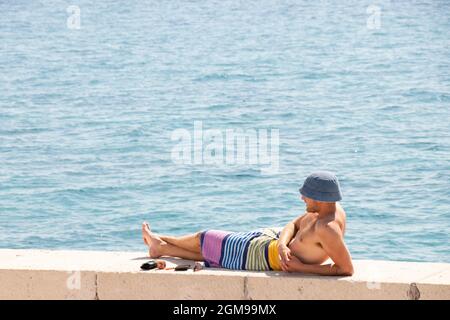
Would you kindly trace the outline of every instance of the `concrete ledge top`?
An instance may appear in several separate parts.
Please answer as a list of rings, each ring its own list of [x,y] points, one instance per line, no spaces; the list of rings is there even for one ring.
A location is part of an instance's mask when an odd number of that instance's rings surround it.
[[[0,249],[0,269],[27,270],[83,271],[133,273],[173,273],[173,270],[162,270],[140,271],[140,265],[149,259],[144,252],[83,251],[65,250],[61,251],[45,250],[28,250]],[[442,263],[406,262],[374,260],[354,260],[355,274],[351,277],[326,277],[295,273],[288,273],[276,271],[259,272],[255,271],[243,271],[214,268],[208,268],[195,272],[191,270],[182,273],[217,275],[224,276],[230,275],[235,276],[269,277],[280,276],[331,278],[348,281],[361,281],[399,283],[421,283],[450,285],[450,264]],[[168,267],[180,264],[194,264],[194,261],[165,257],[160,260],[165,260]]]
[[[186,292],[193,286],[203,294],[183,293],[176,290],[156,298],[210,299],[223,298],[221,289],[231,285],[232,291],[223,289],[223,294],[230,294],[224,298],[237,299],[272,299],[329,298],[330,290],[345,290],[345,294],[337,294],[342,298],[356,299],[373,298],[419,298],[422,292],[422,297],[450,299],[450,263],[435,263],[359,260],[354,261],[355,272],[352,277],[330,277],[272,271],[265,272],[241,271],[213,268],[207,268],[195,272],[191,269],[182,273],[171,270],[160,270],[140,271],[140,265],[148,259],[145,252],[69,251],[0,249],[0,282],[8,283],[19,288],[16,281],[24,281],[23,290],[28,290],[26,294],[18,291],[13,295],[9,291],[0,292],[0,298],[16,297],[20,299],[34,297],[40,292],[36,297],[47,297],[36,286],[31,289],[29,282],[37,281],[34,275],[51,272],[67,274],[73,272],[79,272],[93,276],[91,280],[85,277],[85,281],[91,281],[93,287],[81,295],[74,295],[79,298],[97,298],[101,292],[101,298],[137,298],[151,298],[144,286],[153,285],[167,286],[171,281],[177,284],[185,282]],[[189,264],[193,266],[195,262],[176,258],[162,257],[169,267],[179,264]],[[264,292],[264,287],[279,288],[279,291],[271,288],[271,293]],[[217,288],[217,292],[206,295],[205,291],[211,291],[211,287]],[[103,291],[99,281],[106,286],[113,287]],[[316,292],[307,291],[304,286],[311,286]],[[381,286],[386,290],[375,291],[371,290]],[[203,278],[207,289],[200,288]],[[127,293],[130,286],[134,289],[133,293]],[[290,286],[295,292],[288,295]],[[128,281],[133,282],[128,286],[122,285]],[[58,295],[48,297],[59,299]],[[40,281],[45,282],[47,278],[43,277]],[[142,291],[136,291],[138,287],[142,287]],[[398,295],[394,294],[398,290],[402,291]],[[23,274],[32,274],[24,278]],[[64,298],[69,297],[65,293]]]

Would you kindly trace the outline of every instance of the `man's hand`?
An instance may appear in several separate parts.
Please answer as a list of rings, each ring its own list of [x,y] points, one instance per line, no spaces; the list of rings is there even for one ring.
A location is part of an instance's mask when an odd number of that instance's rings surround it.
[[[278,247],[279,254],[281,258],[281,266],[282,268],[286,266],[286,265],[291,259],[292,258],[291,251],[287,246],[283,244],[279,244]]]
[[[282,270],[286,272],[299,272],[304,264],[296,257],[294,256],[292,256],[290,260],[286,263],[282,263]]]

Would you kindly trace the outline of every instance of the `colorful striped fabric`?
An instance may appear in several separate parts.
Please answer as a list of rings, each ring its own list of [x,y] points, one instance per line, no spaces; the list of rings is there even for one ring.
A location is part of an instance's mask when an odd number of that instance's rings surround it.
[[[247,232],[230,232],[219,230],[206,230],[201,232],[201,250],[205,263],[205,267],[215,267],[239,270],[268,271],[269,270],[281,270],[279,259],[277,243],[282,227],[272,227],[259,229]]]

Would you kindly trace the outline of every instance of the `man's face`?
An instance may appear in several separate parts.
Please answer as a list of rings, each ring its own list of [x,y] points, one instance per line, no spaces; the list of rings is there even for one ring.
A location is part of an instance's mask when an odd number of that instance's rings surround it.
[[[318,210],[317,206],[317,202],[314,200],[309,198],[302,195],[301,194],[301,199],[305,202],[306,206],[306,211],[309,212],[314,212]]]

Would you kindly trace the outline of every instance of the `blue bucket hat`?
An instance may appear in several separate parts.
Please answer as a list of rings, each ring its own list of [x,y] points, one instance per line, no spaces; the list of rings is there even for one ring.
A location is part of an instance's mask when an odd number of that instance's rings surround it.
[[[317,201],[326,202],[336,202],[341,200],[342,196],[338,179],[333,173],[326,171],[318,171],[309,175],[306,179],[303,185],[299,190],[302,195]]]

